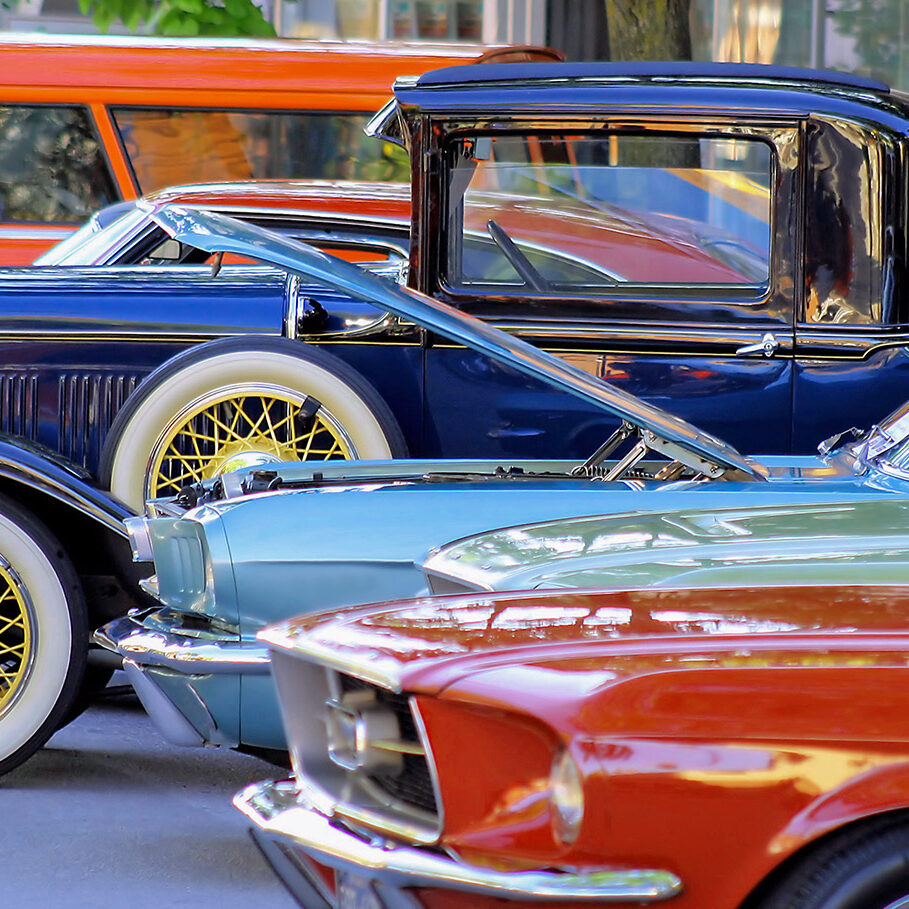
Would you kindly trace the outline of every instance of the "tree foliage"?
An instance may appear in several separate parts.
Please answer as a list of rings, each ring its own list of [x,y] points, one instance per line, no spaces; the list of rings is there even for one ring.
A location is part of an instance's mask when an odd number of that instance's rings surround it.
[[[909,54],[906,49],[907,31],[909,27],[909,14],[905,0],[842,0],[826,14],[831,17],[836,31],[853,39],[855,55],[860,62],[859,72],[905,87],[909,81]]]
[[[78,0],[82,13],[91,15],[94,23],[102,32],[118,21],[134,33],[144,23],[153,34],[172,36],[273,36],[275,32],[273,25],[265,19],[260,8],[251,0]]]

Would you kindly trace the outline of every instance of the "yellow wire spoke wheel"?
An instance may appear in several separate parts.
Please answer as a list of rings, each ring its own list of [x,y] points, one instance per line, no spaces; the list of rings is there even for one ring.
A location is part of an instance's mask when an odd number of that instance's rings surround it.
[[[12,704],[28,675],[35,644],[34,619],[25,593],[18,578],[8,565],[0,561],[0,716]]]
[[[407,455],[406,442],[393,414],[371,383],[340,358],[303,342],[282,338],[239,335],[207,342],[185,350],[159,366],[130,395],[118,413],[105,440],[99,467],[99,478],[115,496],[138,513],[144,509],[148,498],[176,495],[184,486],[240,468],[287,460],[380,459]]]
[[[355,446],[337,420],[313,397],[267,386],[246,385],[236,388],[224,388],[189,405],[171,421],[152,453],[148,478],[148,497],[175,495],[186,485],[215,477],[239,468],[282,461],[349,459],[356,456]]]

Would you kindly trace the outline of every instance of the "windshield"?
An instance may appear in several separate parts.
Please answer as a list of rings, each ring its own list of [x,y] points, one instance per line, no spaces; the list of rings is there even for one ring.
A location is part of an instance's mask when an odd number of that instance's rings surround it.
[[[55,246],[35,261],[34,265],[77,266],[103,264],[107,261],[110,251],[119,247],[124,238],[130,236],[134,230],[147,220],[147,212],[137,207],[133,208],[102,229],[98,229],[94,218],[68,238]]]

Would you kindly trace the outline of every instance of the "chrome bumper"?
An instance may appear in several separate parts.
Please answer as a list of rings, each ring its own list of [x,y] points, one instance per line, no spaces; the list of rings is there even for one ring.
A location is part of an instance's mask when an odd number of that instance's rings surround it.
[[[93,642],[123,657],[123,668],[148,714],[165,737],[175,744],[193,746],[212,744],[234,746],[238,744],[236,734],[226,734],[212,715],[199,689],[214,676],[262,675],[269,672],[267,648],[257,644],[226,637],[220,639],[210,633],[203,637],[182,633],[178,630],[152,629],[143,624],[136,615],[132,614],[107,624],[93,634]]]
[[[399,894],[402,889],[417,887],[451,889],[505,899],[541,902],[556,900],[586,902],[646,902],[663,900],[679,894],[682,888],[681,880],[669,871],[616,869],[585,872],[540,870],[506,872],[463,864],[450,857],[421,848],[402,845],[375,835],[370,841],[355,835],[299,800],[292,780],[251,785],[235,796],[234,805],[254,823],[258,835],[302,851],[323,865],[371,879],[380,895],[385,891]],[[385,897],[386,905],[400,905],[400,901]]]

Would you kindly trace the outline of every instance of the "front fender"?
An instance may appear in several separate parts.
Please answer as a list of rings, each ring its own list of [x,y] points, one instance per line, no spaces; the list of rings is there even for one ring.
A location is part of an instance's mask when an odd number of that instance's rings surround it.
[[[126,538],[126,531],[122,521],[134,514],[128,507],[93,483],[89,474],[76,465],[40,445],[21,439],[0,435],[0,482],[9,491],[11,487],[19,486],[31,493],[41,493],[75,510],[120,536]]]

